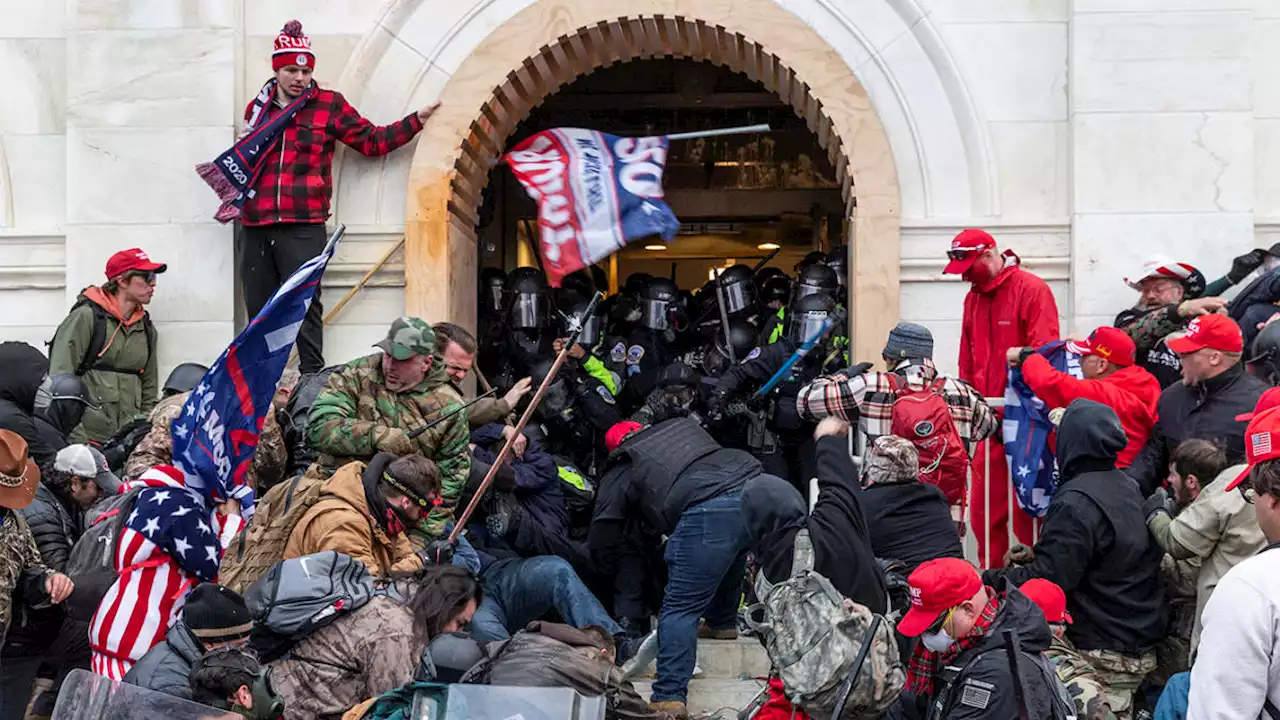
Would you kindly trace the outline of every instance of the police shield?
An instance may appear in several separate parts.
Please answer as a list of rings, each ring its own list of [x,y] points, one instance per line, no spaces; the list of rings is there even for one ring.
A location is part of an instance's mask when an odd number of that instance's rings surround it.
[[[455,684],[450,685],[443,704],[438,692],[420,691],[416,693],[410,717],[414,720],[604,720],[607,702],[603,696],[584,696],[569,688],[498,686]]]
[[[244,720],[239,714],[214,708],[136,686],[123,683],[78,668],[68,674],[59,693],[51,720],[131,720],[135,718],[163,718],[167,720]]]

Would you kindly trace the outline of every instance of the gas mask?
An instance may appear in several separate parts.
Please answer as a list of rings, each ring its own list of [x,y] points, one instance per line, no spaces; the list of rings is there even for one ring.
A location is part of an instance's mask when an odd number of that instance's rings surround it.
[[[271,670],[265,667],[255,679],[251,689],[253,700],[253,707],[249,710],[233,704],[230,709],[250,720],[276,720],[283,717],[285,704],[282,697],[276,693],[270,677]]]

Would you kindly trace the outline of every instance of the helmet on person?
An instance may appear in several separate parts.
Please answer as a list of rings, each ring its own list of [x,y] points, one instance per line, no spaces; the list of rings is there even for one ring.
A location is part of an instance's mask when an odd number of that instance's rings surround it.
[[[1164,256],[1159,256],[1146,260],[1137,276],[1124,278],[1124,282],[1134,290],[1142,291],[1142,282],[1148,279],[1159,278],[1173,279],[1179,282],[1184,286],[1184,299],[1194,299],[1199,297],[1204,293],[1207,283],[1204,274],[1193,266],[1186,263],[1175,262]]]
[[[755,307],[755,289],[751,269],[744,264],[737,264],[720,273],[718,279],[719,286],[723,293],[726,312],[732,316],[751,312]]]
[[[563,412],[571,406],[572,402],[571,389],[567,383],[565,373],[557,372],[538,405],[535,412],[539,419],[544,421],[553,420],[561,417]],[[554,364],[553,360],[544,358],[535,362],[529,367],[528,372],[534,388],[538,388],[550,373]]]
[[[466,673],[486,657],[479,643],[468,634],[460,632],[442,633],[433,638],[423,653],[415,679],[421,682],[431,682],[445,684],[459,683]]]
[[[210,368],[197,363],[184,363],[175,367],[165,380],[162,390],[165,397],[188,392],[194,389],[208,372]]]
[[[637,297],[641,294],[648,281],[654,277],[648,273],[640,272],[629,274],[624,283],[622,290],[622,294]]]
[[[588,300],[595,294],[596,287],[589,273],[584,270],[578,270],[563,277],[559,288],[553,289],[553,294],[556,308],[562,311],[575,306],[579,301]]]
[[[535,268],[521,267],[513,271],[509,278],[509,286],[512,297],[511,308],[511,326],[516,329],[536,329],[542,327],[548,309],[546,305],[546,282],[542,272]]]
[[[731,360],[727,348],[732,346],[734,359],[741,363],[757,345],[757,329],[747,321],[739,319],[730,319],[728,337],[729,341],[726,346],[724,331],[717,332],[711,348],[702,357],[702,368],[707,375],[717,377],[728,370]]]
[[[802,269],[792,287],[791,299],[789,304],[793,305],[806,296],[820,293],[833,297],[840,287],[834,269],[822,264],[812,264]]]
[[[792,282],[786,275],[770,277],[765,283],[760,294],[762,304],[767,305],[774,302],[777,302],[785,305],[790,298],[792,287]]]
[[[1251,353],[1248,363],[1254,375],[1265,380],[1273,386],[1280,385],[1280,322],[1273,322],[1262,329],[1257,335],[1252,344]]]
[[[833,249],[826,257],[826,265],[835,271],[840,288],[846,288],[848,283],[847,272],[848,245],[840,245]]]
[[[673,305],[678,301],[679,289],[674,282],[665,278],[655,277],[648,280],[641,294],[641,303],[642,309],[641,324],[651,330],[659,331],[668,329],[670,325],[670,311]]]
[[[500,312],[503,306],[508,279],[507,274],[499,268],[493,267],[486,267],[481,270],[480,277],[481,294],[480,299],[480,310],[482,314],[490,314]]]
[[[39,386],[35,398],[35,411],[51,423],[64,434],[69,435],[80,423],[86,410],[93,406],[89,390],[80,377],[72,373],[62,373],[46,377]]]
[[[599,344],[603,336],[604,318],[602,309],[598,304],[589,316],[585,315],[590,304],[590,300],[578,300],[564,315],[564,320],[561,324],[561,330],[567,336],[570,330],[568,321],[577,320],[581,322],[581,331],[578,337],[578,343],[585,348],[594,348]]]
[[[802,297],[789,306],[786,314],[787,336],[797,346],[805,342],[821,329],[827,320],[835,310],[836,304],[831,295],[824,293],[813,293]]]
[[[794,269],[798,274],[806,268],[813,265],[824,265],[826,262],[827,254],[821,251],[814,250],[808,253],[796,264]]]
[[[779,276],[788,277],[783,269],[773,266],[767,266],[756,272],[754,276],[754,281],[758,290],[763,287],[764,283],[771,278]]]

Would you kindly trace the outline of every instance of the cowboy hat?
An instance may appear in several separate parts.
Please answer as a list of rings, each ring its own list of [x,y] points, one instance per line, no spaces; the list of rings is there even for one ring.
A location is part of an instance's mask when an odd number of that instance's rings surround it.
[[[28,457],[27,441],[12,431],[0,430],[0,507],[15,509],[25,508],[31,503],[35,495],[40,473],[35,462]]]

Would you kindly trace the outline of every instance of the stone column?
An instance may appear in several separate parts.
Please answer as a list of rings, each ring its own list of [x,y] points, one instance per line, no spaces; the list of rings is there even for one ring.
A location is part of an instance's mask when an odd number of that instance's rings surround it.
[[[211,219],[219,201],[192,169],[197,163],[210,160],[234,141],[236,120],[242,113],[235,100],[237,2],[146,2],[142,0],[76,0],[68,4],[66,52],[67,69],[66,230],[68,303],[86,285],[103,282],[104,261],[116,250],[141,246],[155,261],[169,264],[149,309],[160,333],[158,347],[161,378],[173,365],[186,361],[211,362],[233,337],[234,304],[232,231]]]
[[[1137,271],[1145,256],[1160,253],[1198,266],[1211,281],[1228,270],[1231,257],[1254,246],[1255,176],[1252,46],[1253,0],[1075,0],[1071,19],[1069,103],[1073,144],[1072,282],[1074,329],[1081,332],[1112,321],[1117,311],[1132,304],[1137,295],[1122,284],[1122,278]]]

